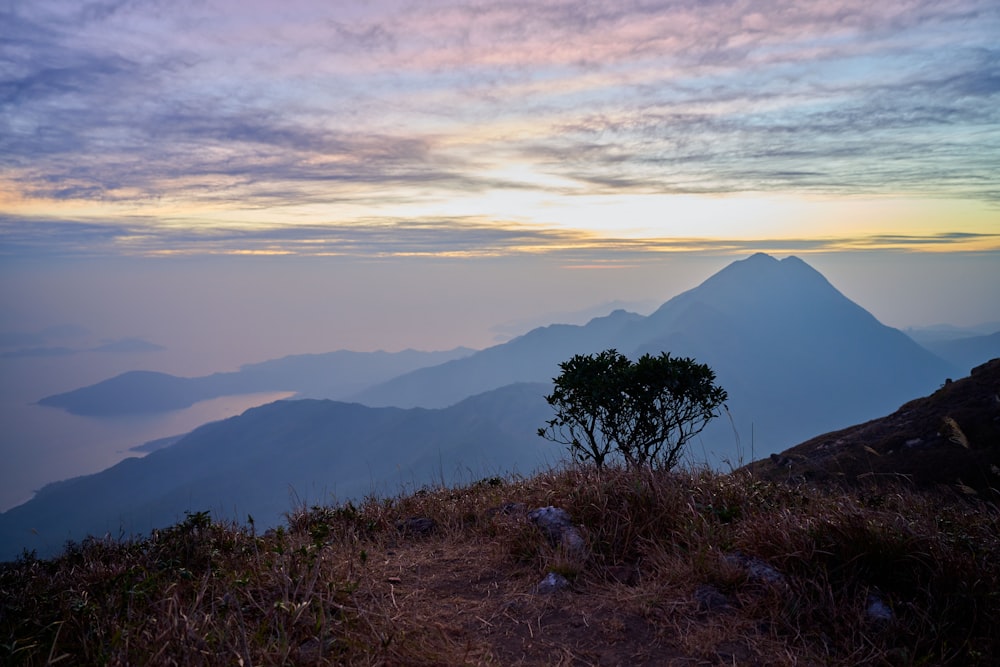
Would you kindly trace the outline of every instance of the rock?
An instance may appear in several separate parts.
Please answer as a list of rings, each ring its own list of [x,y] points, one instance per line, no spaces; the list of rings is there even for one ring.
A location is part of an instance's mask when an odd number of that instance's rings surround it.
[[[785,578],[783,574],[759,558],[746,556],[738,552],[724,556],[725,560],[729,563],[737,566],[745,570],[750,581],[774,585],[781,585],[785,583]]]
[[[568,580],[560,574],[553,572],[549,572],[541,582],[536,587],[536,592],[542,594],[548,594],[569,588],[570,584]]]
[[[878,592],[874,592],[868,595],[867,602],[866,615],[869,620],[877,624],[885,624],[891,622],[894,617],[893,612],[883,600]]]
[[[563,529],[558,542],[559,547],[563,549],[568,555],[581,560],[585,560],[589,556],[589,551],[585,540],[579,530],[575,526],[570,526]]]
[[[576,558],[587,559],[589,552],[586,543],[578,528],[571,523],[568,513],[563,509],[550,506],[535,509],[528,513],[528,518],[540,528],[553,546],[562,547],[566,553]]]
[[[559,544],[564,528],[572,527],[572,523],[568,514],[565,510],[552,506],[537,508],[528,513],[528,518],[542,530],[553,544]]]

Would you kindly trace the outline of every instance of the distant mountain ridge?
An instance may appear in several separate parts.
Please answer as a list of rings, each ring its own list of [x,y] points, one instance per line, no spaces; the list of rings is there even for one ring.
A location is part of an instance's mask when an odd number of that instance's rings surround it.
[[[991,334],[978,336],[971,336],[926,342],[922,343],[927,349],[959,368],[971,368],[983,362],[983,360],[1000,357],[1000,331]]]
[[[890,414],[840,430],[816,436],[789,449],[748,465],[745,469],[761,479],[779,482],[833,482],[850,485],[886,478],[919,486],[946,485],[965,494],[979,494],[986,498],[996,498],[1000,485],[1000,358],[995,358],[972,369],[968,376],[948,382],[929,395],[911,400]]]
[[[585,325],[555,324],[535,329],[510,341],[437,366],[430,366],[407,373],[354,395],[351,399],[372,406],[427,407],[445,407],[471,395],[491,390],[516,382],[549,382],[558,372],[558,363],[576,354],[595,352],[612,345],[630,324],[641,321],[643,316],[619,310],[604,317],[595,318]]]
[[[502,474],[513,468],[527,473],[542,462],[561,458],[565,451],[537,437],[536,430],[552,413],[544,399],[561,362],[574,355],[614,348],[630,356],[665,351],[710,365],[729,394],[728,418],[716,419],[689,452],[691,462],[718,465],[762,457],[822,433],[864,422],[941,386],[947,378],[965,375],[897,330],[883,325],[800,259],[757,255],[733,263],[695,288],[670,299],[648,317],[619,310],[581,325],[553,325],[536,329],[501,345],[407,372],[355,395],[367,405],[314,401],[285,401],[248,411],[244,415],[204,427],[140,460],[129,459],[100,474],[47,486],[31,501],[0,515],[0,546],[5,550],[32,543],[31,528],[47,528],[44,539],[60,541],[81,531],[138,531],[178,520],[183,510],[250,513],[263,523],[289,508],[289,487],[312,499],[330,492],[343,499],[372,492],[394,492],[394,485],[453,479],[454,474]]]
[[[47,485],[31,500],[0,515],[0,560],[15,558],[22,548],[37,549],[40,554],[54,553],[67,539],[80,540],[88,534],[140,534],[181,521],[184,511],[212,511],[213,515],[243,521],[251,514],[259,527],[277,525],[296,502],[312,504],[359,498],[371,494],[388,495],[427,484],[466,482],[514,471],[529,474],[542,465],[553,464],[563,456],[563,449],[537,437],[536,429],[550,411],[543,397],[546,386],[519,384],[468,399],[445,410],[370,408],[363,405],[315,399],[280,401],[248,410],[242,415],[202,426],[171,445],[141,458],[129,458],[102,472]]]
[[[546,382],[559,373],[558,364],[574,354],[591,353],[613,347],[630,356],[668,351],[675,355],[690,356],[713,367],[727,392],[739,439],[746,443],[760,435],[762,448],[784,448],[818,432],[868,419],[932,389],[949,377],[961,371],[928,351],[898,330],[882,325],[876,318],[840,293],[818,272],[796,256],[779,260],[760,252],[744,260],[734,262],[696,287],[673,298],[647,317],[620,310],[581,326],[557,325],[536,329],[511,341],[441,365],[416,370],[354,395],[354,399],[369,405],[442,407],[473,393],[487,391],[511,382]],[[734,456],[732,427],[716,425],[712,434],[718,449]]]
[[[301,397],[341,399],[365,387],[422,366],[434,365],[469,354],[474,351],[464,347],[443,352],[425,352],[409,350],[393,353],[381,351],[367,353],[347,351],[295,355],[242,366],[239,371],[189,378],[150,371],[131,371],[92,385],[41,399],[38,404],[64,409],[73,414],[92,416],[110,416],[164,412],[188,407],[200,401],[222,396],[277,391],[294,391]]]
[[[922,345],[944,341],[971,338],[988,335],[1000,331],[1000,321],[991,321],[982,323],[976,326],[967,326],[963,327],[942,324],[930,326],[916,327],[907,327],[903,332]]]

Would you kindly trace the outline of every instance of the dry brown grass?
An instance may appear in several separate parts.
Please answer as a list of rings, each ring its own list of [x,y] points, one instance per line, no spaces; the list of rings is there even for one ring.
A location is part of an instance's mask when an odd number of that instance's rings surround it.
[[[430,665],[989,664],[1000,649],[996,628],[1000,619],[1000,512],[984,501],[890,485],[844,490],[765,483],[743,474],[678,473],[571,468],[513,480],[491,479],[460,489],[428,490],[404,497],[294,511],[286,527],[258,535],[251,526],[220,525],[201,512],[140,542],[90,539],[45,562],[27,555],[0,568],[0,663],[32,665],[256,665],[289,664]],[[591,555],[583,560],[554,546],[527,520],[524,510],[552,504],[568,510],[588,542]],[[535,586],[549,570],[569,578],[571,589],[551,594],[536,593]],[[400,522],[413,517],[433,518],[437,528],[426,535],[400,529]],[[873,594],[892,610],[893,619],[879,622],[865,612]],[[746,563],[764,564],[780,577],[769,582]]]

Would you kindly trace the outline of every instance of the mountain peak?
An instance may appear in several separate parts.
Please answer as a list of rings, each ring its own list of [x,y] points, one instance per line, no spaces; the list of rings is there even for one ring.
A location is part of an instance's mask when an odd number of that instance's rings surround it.
[[[758,252],[743,260],[740,261],[743,263],[766,264],[764,263],[773,264],[778,263],[779,260],[769,254],[762,252]]]
[[[826,282],[826,278],[822,274],[809,264],[797,256],[791,255],[779,261],[779,265],[787,275],[794,271],[801,275],[807,274],[821,279]]]
[[[761,252],[742,260],[735,261],[707,279],[698,287],[680,296],[682,300],[696,300],[721,306],[725,310],[736,308],[741,310],[761,308],[763,304],[780,304],[784,307],[804,304],[846,300],[821,274],[800,258],[791,255],[781,260]]]
[[[795,255],[790,255],[780,260],[773,256],[762,252],[758,252],[742,260],[735,261],[723,269],[720,273],[730,270],[744,272],[753,271],[776,275],[788,275],[792,272],[805,270],[812,274],[821,275],[805,261]]]

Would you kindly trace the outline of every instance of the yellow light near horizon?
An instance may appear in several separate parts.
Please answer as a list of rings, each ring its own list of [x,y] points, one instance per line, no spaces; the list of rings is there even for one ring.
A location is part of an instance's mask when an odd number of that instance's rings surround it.
[[[996,249],[1000,243],[1000,210],[985,203],[965,200],[917,199],[899,197],[805,196],[769,194],[702,195],[684,194],[558,194],[535,190],[482,192],[464,197],[406,205],[392,212],[397,217],[470,217],[501,220],[581,232],[598,237],[635,239],[687,238],[740,240],[840,240],[849,245],[853,240],[895,236],[906,237],[943,235],[955,232],[996,236],[992,238],[968,240],[967,246],[977,245],[984,249]]]
[[[575,228],[610,236],[630,239],[691,237],[740,238],[749,235],[756,237],[770,237],[788,230],[788,202],[777,202],[770,198],[746,196],[718,196],[675,194],[658,195],[627,194],[623,195],[583,195],[552,203],[544,209],[544,215],[560,226]]]
[[[578,181],[539,172],[536,166],[507,162],[488,170],[486,180],[498,184],[491,189],[456,190],[424,185],[398,185],[385,191],[370,185],[332,186],[264,205],[239,199],[199,201],[176,191],[173,197],[119,201],[55,200],[30,197],[0,178],[0,206],[5,213],[28,217],[88,220],[113,226],[119,222],[141,236],[142,225],[168,236],[172,230],[197,232],[215,229],[257,229],[335,225],[341,227],[380,225],[390,229],[399,222],[487,225],[567,232],[568,236],[555,234],[537,246],[482,248],[482,252],[544,252],[558,249],[575,238],[589,246],[617,240],[648,245],[647,250],[699,250],[699,240],[716,249],[731,241],[744,252],[747,244],[770,252],[807,252],[811,250],[904,248],[911,251],[1000,250],[1000,207],[983,201],[903,196],[813,195],[779,193],[687,194],[625,192],[589,194]],[[231,250],[267,254],[287,252],[279,241],[272,247]],[[946,237],[954,233],[983,235],[957,240]],[[669,244],[669,239],[690,241],[684,244]]]
[[[1000,211],[980,202],[897,198],[807,197],[776,195],[741,195],[719,196],[685,195],[610,195],[578,198],[546,208],[541,215],[560,225],[632,238],[669,237],[720,238],[746,240],[761,239],[805,239],[852,238],[876,235],[932,235],[959,231],[969,233],[1000,234]]]

